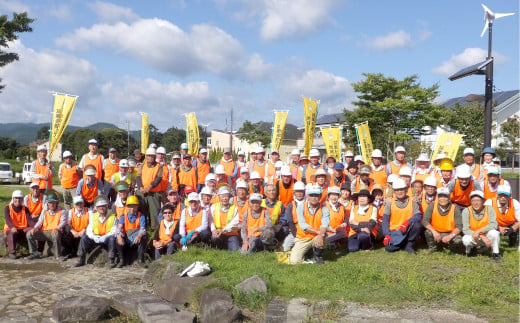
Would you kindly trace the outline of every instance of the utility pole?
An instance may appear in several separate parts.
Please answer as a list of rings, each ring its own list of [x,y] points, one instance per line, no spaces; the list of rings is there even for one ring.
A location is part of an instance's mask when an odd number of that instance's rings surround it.
[[[233,151],[233,108],[231,108],[230,125],[230,150]]]
[[[129,125],[129,120],[126,120],[127,128],[127,156],[130,156],[130,142]]]

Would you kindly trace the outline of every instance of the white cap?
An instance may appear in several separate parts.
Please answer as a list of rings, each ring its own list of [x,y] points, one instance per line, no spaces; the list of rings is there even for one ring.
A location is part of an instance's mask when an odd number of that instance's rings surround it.
[[[136,167],[136,161],[134,159],[130,159],[129,161],[128,159],[128,167]]]
[[[13,191],[12,196],[13,200],[15,198],[24,198],[24,195],[22,191],[20,190],[15,190],[16,191]]]
[[[157,149],[157,144],[156,143],[152,143],[148,146],[151,148]]]
[[[357,155],[354,157],[354,161],[364,161],[362,156],[361,155]]]
[[[215,174],[211,173],[207,174],[209,175],[206,175],[205,179],[205,183],[209,182],[210,181],[216,181],[216,177]]]
[[[204,148],[203,148],[199,150],[199,154],[209,153],[208,152],[208,150]]]
[[[500,175],[500,171],[498,167],[493,166],[489,166],[491,167],[488,167],[488,172],[486,173],[491,174]]]
[[[354,157],[354,155],[352,151],[350,150],[349,150],[344,153],[344,157]]]
[[[150,147],[151,148],[147,148],[145,154],[146,155],[156,155],[156,151],[155,149]]]
[[[224,186],[220,187],[218,191],[218,195],[231,194],[231,193],[228,187]]]
[[[129,164],[127,159],[121,159],[119,162],[119,167],[129,167]]]
[[[336,194],[341,195],[341,192],[340,187],[336,186],[332,186],[328,188],[328,195],[332,194]]]
[[[201,191],[200,194],[203,195],[208,195],[213,196],[213,192],[211,190],[208,186],[204,186]],[[192,194],[194,193],[189,193]]]
[[[279,154],[278,150],[274,149],[275,150],[271,150],[271,154],[278,154],[279,156]]]
[[[162,147],[158,147],[156,151],[157,154],[166,154],[166,150],[165,147],[164,147],[160,146]]]
[[[225,169],[223,165],[220,164],[216,166],[215,170],[215,174],[225,174]]]
[[[90,139],[88,142],[88,144],[93,144],[98,145],[98,141],[95,139]]]
[[[412,177],[412,172],[411,168],[407,166],[404,166],[400,168],[399,172],[399,176],[407,176]]]
[[[382,151],[379,149],[374,149],[372,153],[372,156],[370,157],[375,158],[380,158],[384,157],[382,155]]]
[[[245,152],[241,150],[237,153],[237,156],[245,156]]]
[[[289,165],[285,165],[281,167],[281,176],[292,176],[291,170]]]
[[[249,169],[246,167],[244,166],[240,168],[240,174],[247,173],[249,173]]]
[[[188,150],[188,144],[187,143],[183,143],[180,145],[180,149],[186,150],[187,148]]]
[[[85,175],[96,175],[96,173],[97,173],[95,168],[93,167],[87,167],[85,170]]]
[[[37,147],[37,151],[47,151],[47,149],[45,145],[40,145]]]
[[[407,186],[404,180],[400,178],[397,178],[393,183],[392,188],[395,190],[402,189],[406,189],[407,187]]]
[[[109,204],[109,201],[107,197],[103,195],[98,195],[98,196],[95,201],[95,205],[96,207],[100,206],[104,206]]]
[[[245,181],[241,180],[239,181],[237,181],[236,185],[236,189],[242,188],[247,190],[248,188],[247,183]]]
[[[297,149],[293,149],[291,153],[291,155],[299,155],[301,154],[299,149],[295,148]]]
[[[257,171],[253,171],[250,176],[250,179],[261,179],[261,178],[258,172]]]
[[[318,149],[311,149],[309,155],[309,157],[320,157],[320,154]]]
[[[481,198],[482,199],[486,199],[484,198],[484,194],[483,192],[479,190],[474,190],[476,191],[472,191],[469,196],[470,198],[470,199],[475,196],[477,196]]]
[[[394,149],[394,153],[401,152],[407,153],[406,152],[406,151],[404,147],[402,146],[398,146]]]
[[[293,189],[294,191],[301,190],[299,191],[304,190],[305,190],[305,184],[301,181],[297,181],[294,185]]]
[[[188,195],[188,199],[189,203],[191,201],[199,201],[199,194],[195,192],[193,192]]]
[[[457,167],[456,172],[458,178],[469,178],[472,176],[471,171],[469,166],[465,164],[464,164]]]
[[[256,153],[258,154],[261,153],[265,153],[265,151],[263,147],[259,147],[256,149]]]
[[[84,201],[82,197],[83,196],[77,195],[79,196],[74,196],[73,199],[73,204],[84,203]]]
[[[251,193],[249,197],[249,201],[262,201],[263,197],[262,196],[260,193]]]
[[[470,154],[474,155],[475,153],[473,148],[468,148],[470,147],[466,148],[465,148],[463,152],[463,155]]]
[[[435,177],[436,176],[429,176],[425,179],[424,184],[425,185],[427,185],[437,187],[437,181]]]
[[[416,160],[417,161],[425,161],[429,162],[430,160],[427,154],[425,153],[421,153]]]
[[[509,196],[511,195],[511,189],[510,185],[506,184],[501,184],[503,185],[498,185],[497,190],[497,194],[505,194]]]
[[[180,153],[176,152],[174,154],[173,152],[172,158],[172,162],[173,160],[174,159],[181,159],[181,157]]]
[[[275,164],[275,168],[282,168],[284,165],[285,164],[281,161],[277,161]]]
[[[446,187],[441,187],[437,189],[437,195],[447,195],[448,197],[450,196],[450,192],[448,188]]]
[[[67,150],[68,151],[64,151],[63,154],[63,158],[65,158],[73,156],[71,152]]]
[[[387,179],[387,183],[393,183],[398,177],[398,176],[394,174],[389,174],[391,175],[388,175]]]
[[[37,188],[35,187],[39,188],[39,184],[35,182],[34,182],[30,184],[29,187],[30,188]]]
[[[306,189],[306,193],[307,195],[314,194],[321,194],[322,192],[322,187],[317,185],[309,185]]]

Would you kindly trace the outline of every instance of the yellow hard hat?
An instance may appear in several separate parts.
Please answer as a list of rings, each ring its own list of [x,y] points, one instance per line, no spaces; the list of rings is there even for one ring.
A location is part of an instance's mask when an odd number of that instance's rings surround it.
[[[132,195],[130,197],[129,195],[126,201],[126,205],[128,206],[129,205],[139,205],[139,201],[137,197],[138,196]]]
[[[449,171],[453,170],[454,167],[453,162],[451,159],[447,158],[443,158],[440,162],[440,170],[444,170]]]

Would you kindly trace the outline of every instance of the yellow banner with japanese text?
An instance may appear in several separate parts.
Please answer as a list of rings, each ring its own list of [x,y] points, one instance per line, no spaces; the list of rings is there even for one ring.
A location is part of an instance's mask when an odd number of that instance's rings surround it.
[[[322,128],[321,130],[323,139],[326,149],[328,157],[333,157],[337,161],[341,161],[341,128],[338,127],[334,128]]]
[[[373,147],[368,122],[357,125],[356,128],[357,135],[361,153],[363,159],[366,164],[370,164],[372,155]]]
[[[304,155],[308,156],[313,144],[315,132],[317,114],[318,112],[319,101],[303,97],[304,111],[304,124],[305,130],[304,137],[305,141],[304,146]]]
[[[444,154],[453,161],[454,161],[457,155],[462,139],[462,134],[444,132],[439,135],[433,152],[431,158],[432,162],[440,154]]]
[[[288,111],[274,111],[275,115],[272,132],[271,143],[271,151],[276,150],[278,152],[283,141],[285,129],[288,116]]]
[[[145,154],[147,147],[148,149],[149,135],[149,129],[148,114],[146,113],[141,113],[141,122],[142,126],[141,131],[141,151],[144,155]]]
[[[186,116],[186,132],[188,147],[188,154],[195,157],[198,156],[199,146],[199,129],[197,119],[195,113],[187,113]]]
[[[54,96],[54,103],[52,120],[51,124],[51,128],[49,148],[49,156],[53,156],[52,155],[58,144],[69,122],[78,97],[64,94],[60,94],[56,93]]]

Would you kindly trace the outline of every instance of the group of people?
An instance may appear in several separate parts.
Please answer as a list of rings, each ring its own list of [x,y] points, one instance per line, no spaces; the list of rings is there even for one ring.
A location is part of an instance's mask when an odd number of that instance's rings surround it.
[[[372,151],[371,162],[366,165],[362,157],[346,150],[341,161],[328,156],[323,164],[318,149],[311,149],[307,157],[295,148],[288,163],[281,161],[278,151],[272,150],[267,159],[263,147],[247,153],[239,151],[234,159],[231,149],[224,149],[222,158],[214,165],[209,164],[207,149],[201,149],[196,157],[189,155],[187,143],[182,144],[179,152],[171,153],[171,163],[166,163],[166,149],[152,144],[142,156],[139,150],[126,159],[118,159],[116,150],[110,147],[107,159],[98,153],[98,142],[92,138],[88,143],[89,151],[76,164],[71,153],[65,150],[58,173],[63,191],[64,208],[60,207],[60,194],[52,188],[53,169],[46,157],[47,151],[44,146],[38,147],[38,156],[33,165],[34,175],[28,196],[17,190],[13,192],[11,203],[5,207],[5,227],[10,257],[16,259],[16,242],[26,237],[29,247],[29,260],[41,257],[43,244],[47,243],[47,254],[65,260],[75,254],[79,257],[76,266],[83,266],[90,250],[99,245],[108,250],[107,267],[125,266],[125,253],[137,251],[137,263],[144,267],[144,255],[148,247],[153,249],[156,259],[199,243],[247,255],[262,250],[276,250],[287,252],[290,263],[323,263],[323,250],[328,247],[346,248],[349,252],[370,251],[381,241],[388,252],[403,250],[415,254],[417,240],[424,237],[430,253],[444,248],[470,256],[490,249],[493,260],[500,261],[500,238],[507,237],[510,246],[517,246],[520,221],[520,203],[512,197],[510,184],[500,177],[501,168],[492,160],[497,156],[492,148],[484,148],[481,164],[476,163],[474,149],[466,148],[463,155],[464,163],[455,168],[453,160],[441,155],[431,162],[426,154],[420,154],[413,166],[407,165],[405,147],[395,147],[393,160],[386,163],[379,148]]]

